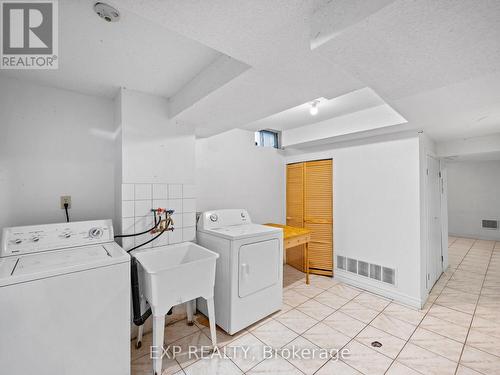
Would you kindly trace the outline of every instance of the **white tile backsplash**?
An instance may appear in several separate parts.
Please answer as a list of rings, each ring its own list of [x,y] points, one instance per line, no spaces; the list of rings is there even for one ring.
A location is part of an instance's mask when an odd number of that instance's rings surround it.
[[[181,184],[169,184],[168,187],[168,198],[171,199],[178,199],[182,198],[183,185]]]
[[[194,241],[196,236],[196,231],[195,227],[187,227],[182,229],[183,232],[182,233],[183,241]]]
[[[131,234],[135,233],[135,228],[134,230],[135,224],[135,220],[133,217],[130,217],[126,218],[122,218],[122,234]]]
[[[153,194],[152,198],[155,200],[164,200],[168,199],[168,185],[166,184],[153,184]]]
[[[169,233],[169,244],[173,244],[183,242],[183,228],[176,228],[174,231],[170,232]]]
[[[134,184],[122,184],[122,200],[125,201],[134,200],[135,196]]]
[[[135,203],[135,217],[152,215],[151,208],[152,210],[152,201],[150,200],[136,200]]]
[[[196,199],[196,186],[191,184],[142,184],[122,184],[122,225],[125,234],[137,233],[148,229],[153,226],[153,215],[151,211],[152,208],[160,208],[171,209],[175,211],[173,217],[175,230],[172,232],[166,232],[156,240],[144,247],[147,248],[195,240],[196,232],[195,225]],[[127,250],[148,240],[154,237],[150,233],[130,238],[124,238],[122,241],[123,247]]]
[[[196,224],[196,213],[194,212],[190,212],[188,213],[183,213],[182,215],[183,227],[188,227],[195,226]]]
[[[170,209],[168,206],[168,202],[167,199],[156,199],[158,200],[153,200],[153,208],[155,209],[159,208]]]
[[[122,217],[127,218],[133,218],[134,216],[134,208],[135,202],[133,201],[123,201],[122,204]]]
[[[196,212],[196,199],[183,199],[182,206],[183,204],[183,211],[181,212]]]
[[[181,213],[183,212],[182,199],[169,199],[167,203],[167,208],[173,210],[177,213]]]
[[[135,184],[135,200],[151,200],[152,198],[152,184]]]

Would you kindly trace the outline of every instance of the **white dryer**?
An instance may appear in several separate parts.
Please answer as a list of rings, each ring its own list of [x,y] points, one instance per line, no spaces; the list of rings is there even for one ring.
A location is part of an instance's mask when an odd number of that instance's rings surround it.
[[[231,335],[245,328],[282,308],[283,258],[283,234],[281,229],[252,223],[248,212],[243,209],[226,209],[222,210],[207,211],[201,214],[197,226],[197,240],[200,245],[218,253],[221,257],[217,260],[215,288],[215,309],[216,323]],[[198,309],[207,316],[207,308],[206,303],[202,298],[198,303]]]
[[[34,373],[42,375],[82,375],[91,374],[128,375],[130,371],[130,256],[114,241],[111,220],[80,222],[3,228],[0,256],[0,373],[14,375]]]

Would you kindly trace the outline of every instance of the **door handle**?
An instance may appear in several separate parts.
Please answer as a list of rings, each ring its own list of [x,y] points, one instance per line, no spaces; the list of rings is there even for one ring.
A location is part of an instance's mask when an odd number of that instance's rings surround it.
[[[242,276],[246,278],[249,274],[249,272],[250,268],[248,264],[244,263],[242,263],[240,267],[241,268],[240,271],[242,274]]]

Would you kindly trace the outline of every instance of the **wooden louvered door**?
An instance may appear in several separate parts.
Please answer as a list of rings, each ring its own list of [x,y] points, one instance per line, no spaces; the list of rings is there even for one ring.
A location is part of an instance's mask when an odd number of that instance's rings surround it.
[[[333,210],[332,159],[313,161],[304,163],[304,227],[312,231],[311,240],[309,244],[310,272],[313,273],[333,276]]]
[[[304,186],[303,182],[304,176],[304,163],[296,163],[287,165],[286,186],[286,224],[290,226],[303,227],[304,217]],[[286,250],[286,263],[304,272],[304,258],[303,249],[304,245],[300,245]]]
[[[287,225],[306,228],[312,231],[309,246],[310,273],[333,276],[333,205],[332,160],[328,159],[287,165],[287,194],[286,199]],[[287,250],[287,263],[304,272],[303,245]]]

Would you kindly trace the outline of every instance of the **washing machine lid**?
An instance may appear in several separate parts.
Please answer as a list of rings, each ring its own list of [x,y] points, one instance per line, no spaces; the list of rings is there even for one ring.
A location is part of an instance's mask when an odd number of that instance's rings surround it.
[[[109,243],[105,244],[84,246],[24,255],[0,258],[0,287],[8,285],[31,281],[59,275],[82,271],[120,263],[129,262],[130,258],[128,254],[115,243]]]
[[[251,223],[251,224],[234,225],[217,228],[201,230],[200,231],[213,235],[233,240],[256,237],[273,234],[277,234],[283,231],[281,228],[276,228],[263,225],[259,224],[255,224]]]

